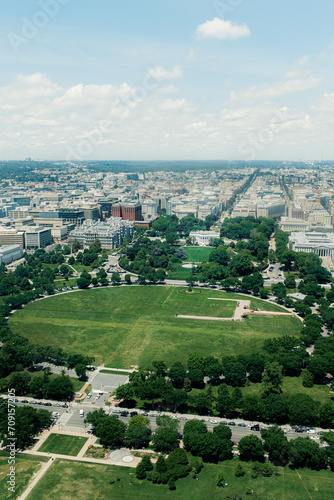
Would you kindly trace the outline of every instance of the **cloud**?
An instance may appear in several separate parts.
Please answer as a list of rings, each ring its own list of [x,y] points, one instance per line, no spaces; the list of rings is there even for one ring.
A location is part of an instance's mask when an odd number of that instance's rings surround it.
[[[158,65],[148,70],[148,74],[154,79],[158,82],[169,80],[182,78],[183,74],[181,69],[180,66],[176,66],[171,70],[170,71],[166,69],[162,66]]]
[[[0,156],[9,159],[23,158],[27,156],[43,158],[66,158],[69,150],[75,156],[87,159],[119,158],[124,159],[189,159],[246,158],[250,150],[254,153],[254,144],[260,144],[255,152],[258,159],[296,157],[301,151],[307,156],[322,148],[329,153],[333,151],[332,138],[334,107],[334,93],[321,94],[311,107],[298,98],[294,105],[277,96],[315,88],[321,80],[308,75],[304,78],[291,79],[283,77],[278,81],[244,89],[236,88],[227,102],[214,108],[203,100],[193,99],[169,83],[162,82],[147,89],[134,87],[126,83],[117,86],[110,83],[101,85],[77,83],[70,86],[61,86],[44,75],[38,73],[33,75],[20,75],[9,84],[0,88],[0,107],[2,114],[0,125]]]
[[[321,78],[311,76],[306,78],[289,78],[259,86],[255,86],[231,92],[229,102],[231,103],[239,101],[244,101],[251,102],[259,100],[270,99],[291,93],[301,92],[313,89],[319,86],[324,80]]]
[[[216,39],[238,39],[238,38],[250,35],[251,33],[247,25],[238,25],[230,21],[226,21],[216,17],[212,21],[208,21],[198,26],[195,35],[197,39],[215,38]]]

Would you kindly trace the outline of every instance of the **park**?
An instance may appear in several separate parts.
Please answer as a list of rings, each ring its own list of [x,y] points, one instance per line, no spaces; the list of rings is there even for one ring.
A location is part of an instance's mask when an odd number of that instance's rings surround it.
[[[273,315],[269,313],[287,312],[275,304],[249,296],[224,292],[214,289],[194,288],[190,294],[186,288],[163,286],[115,286],[67,293],[38,300],[11,315],[9,325],[13,332],[21,334],[34,344],[61,347],[67,352],[87,354],[94,356],[98,365],[104,363],[106,367],[129,369],[133,366],[146,366],[156,359],[162,359],[169,365],[176,361],[183,361],[191,352],[198,352],[206,356],[220,356],[258,353],[266,339],[287,334],[296,335],[300,334],[301,322],[293,315]],[[259,309],[269,314],[249,315],[240,321],[231,321],[237,306],[237,300],[250,300],[250,309]],[[214,321],[179,317],[183,315],[197,317],[227,318],[227,321]]]

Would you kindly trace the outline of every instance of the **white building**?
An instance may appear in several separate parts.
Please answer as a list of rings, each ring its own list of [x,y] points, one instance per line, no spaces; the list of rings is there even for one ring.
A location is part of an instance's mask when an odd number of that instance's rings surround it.
[[[290,235],[289,240],[289,248],[296,252],[300,252],[315,253],[321,257],[327,257],[334,258],[334,233],[328,233],[308,232],[304,233],[300,232],[295,232]]]
[[[132,236],[134,231],[134,223],[118,217],[111,217],[104,222],[88,220],[84,222],[80,228],[77,228],[72,231],[69,236],[69,243],[73,243],[74,241],[78,241],[82,247],[89,247],[96,239],[100,240],[102,248],[111,249],[119,247],[125,239]]]
[[[292,232],[301,231],[305,232],[309,230],[309,226],[307,222],[301,219],[291,218],[285,217],[281,217],[280,228],[282,230],[288,232]]]
[[[24,252],[22,247],[20,245],[14,244],[13,245],[3,246],[0,247],[0,262],[1,266],[2,264],[6,265],[23,257]]]
[[[158,206],[156,202],[152,201],[144,201],[142,204],[142,214],[145,220],[149,219],[147,218],[152,218],[157,216],[157,210]]]
[[[190,232],[189,236],[192,240],[194,244],[198,244],[200,246],[210,246],[212,242],[213,239],[219,239],[220,237],[219,233],[218,233],[211,231],[193,231],[191,232]]]

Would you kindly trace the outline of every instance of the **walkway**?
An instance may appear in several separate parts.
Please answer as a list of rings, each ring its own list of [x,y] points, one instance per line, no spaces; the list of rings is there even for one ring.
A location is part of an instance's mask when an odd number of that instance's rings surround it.
[[[44,464],[27,488],[18,499],[18,500],[22,500],[26,499],[29,494],[39,481],[44,475],[50,467],[52,464],[54,459],[52,456],[48,462]]]
[[[206,316],[184,315],[177,315],[176,317],[184,319],[194,319],[216,321],[241,321],[246,315],[250,314],[282,316],[292,316],[293,314],[292,312],[260,311],[250,310],[250,300],[241,300],[225,298],[210,298],[209,296],[208,300],[233,301],[237,302],[237,304],[233,317],[229,318],[217,317]]]

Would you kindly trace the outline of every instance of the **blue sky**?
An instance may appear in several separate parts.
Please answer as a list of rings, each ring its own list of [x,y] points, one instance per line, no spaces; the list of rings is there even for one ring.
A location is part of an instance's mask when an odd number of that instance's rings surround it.
[[[0,129],[0,158],[21,159],[27,156],[46,159],[193,159],[307,159],[334,159],[333,129],[334,93],[334,34],[332,28],[334,5],[333,0],[194,0],[190,1],[114,0],[16,0],[1,6],[0,30],[0,106],[2,118]]]

